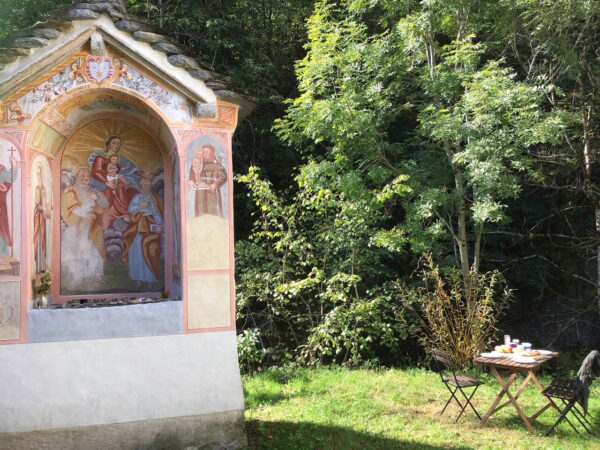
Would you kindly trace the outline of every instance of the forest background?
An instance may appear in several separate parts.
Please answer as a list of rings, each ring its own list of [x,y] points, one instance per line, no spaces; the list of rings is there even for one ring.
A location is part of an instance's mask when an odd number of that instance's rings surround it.
[[[464,336],[476,334],[473,327],[487,330],[480,346],[505,333],[554,349],[582,349],[600,345],[598,322],[600,298],[600,168],[598,164],[600,112],[600,4],[592,0],[129,0],[129,11],[148,19],[257,99],[257,110],[240,124],[234,138],[237,297],[240,362],[248,370],[287,362],[396,365],[416,361],[422,350],[413,328],[427,315],[427,302],[437,305],[429,319],[445,311],[444,300],[463,317],[472,317]],[[0,39],[39,20],[68,0],[0,0]],[[437,336],[445,336],[442,323]]]

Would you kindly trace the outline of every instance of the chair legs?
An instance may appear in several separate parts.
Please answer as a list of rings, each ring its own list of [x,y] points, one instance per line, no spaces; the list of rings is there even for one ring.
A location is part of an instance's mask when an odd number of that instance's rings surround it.
[[[576,405],[577,400],[578,399],[574,398],[567,402],[566,400],[562,399],[564,409],[561,410],[551,397],[547,397],[551,402],[555,408],[562,412],[555,424],[551,428],[547,434],[550,435],[563,420],[566,420],[569,425],[574,429],[579,436],[580,434],[575,425],[571,422],[567,416],[568,412],[572,412],[572,414],[583,427],[587,432],[591,434],[591,430],[586,426],[586,422],[591,428],[591,423],[587,419],[583,413],[578,409]]]
[[[581,411],[579,409],[576,404],[574,404],[572,410],[573,414],[575,417],[583,427],[589,434],[593,434],[591,432],[592,423],[587,419],[586,414],[585,414]],[[563,400],[564,403],[567,404],[567,402]]]
[[[442,415],[453,398],[455,400],[461,409],[459,414],[455,421],[457,423],[464,412],[469,405],[481,421],[481,417],[471,402],[471,399],[477,390],[479,386],[475,386],[474,389],[468,397],[463,389],[457,386],[453,389],[445,382],[446,387],[450,391],[451,395],[441,412],[440,415]],[[466,403],[463,405],[455,394],[459,390],[465,399]]]

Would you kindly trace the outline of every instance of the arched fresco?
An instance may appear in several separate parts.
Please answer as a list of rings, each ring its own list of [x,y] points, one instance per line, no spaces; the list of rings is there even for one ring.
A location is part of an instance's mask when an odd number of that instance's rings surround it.
[[[165,174],[163,157],[155,141],[140,127],[128,121],[113,119],[103,119],[91,123],[78,130],[68,142],[61,159],[61,254],[60,259],[61,281],[61,295],[96,294],[138,292],[162,292],[165,288],[165,221],[164,206]]]

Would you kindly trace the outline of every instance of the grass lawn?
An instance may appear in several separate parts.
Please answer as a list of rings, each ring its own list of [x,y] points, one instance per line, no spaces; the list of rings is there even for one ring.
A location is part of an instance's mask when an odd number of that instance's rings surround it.
[[[305,369],[272,369],[254,376],[244,376],[247,428],[249,448],[288,449],[325,449],[476,448],[581,449],[600,448],[600,426],[595,424],[594,431],[596,437],[578,436],[565,421],[551,437],[545,437],[546,433],[557,418],[556,412],[549,408],[534,425],[538,435],[531,435],[512,406],[506,407],[491,418],[486,426],[481,426],[472,411],[463,416],[458,423],[453,423],[459,409],[449,406],[443,416],[439,414],[449,394],[436,373],[420,369],[349,370],[338,368],[313,370]],[[475,394],[474,403],[482,417],[500,390],[500,386],[489,373],[476,373],[477,377],[486,382]],[[532,382],[519,401],[526,414],[531,414],[545,404],[544,399]],[[596,417],[600,417],[600,384],[594,384],[591,390],[589,411]],[[540,377],[543,386],[549,384],[551,376]]]

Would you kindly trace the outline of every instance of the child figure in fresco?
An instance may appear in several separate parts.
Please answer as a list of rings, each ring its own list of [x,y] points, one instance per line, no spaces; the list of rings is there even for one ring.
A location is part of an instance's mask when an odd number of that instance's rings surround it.
[[[109,162],[106,166],[107,180],[110,184],[113,191],[114,191],[119,187],[119,183],[123,183],[126,187],[129,184],[124,176],[119,174],[121,170],[121,166],[119,164],[120,156],[115,154],[110,157]]]
[[[118,173],[122,170],[119,164],[120,158],[119,154],[114,154],[109,157],[109,161],[104,168],[106,172],[107,188],[104,192],[105,195],[110,204],[110,223],[121,216],[126,222],[129,222],[129,216],[121,214],[120,211],[128,210],[129,202],[126,190],[129,183],[125,177]]]

